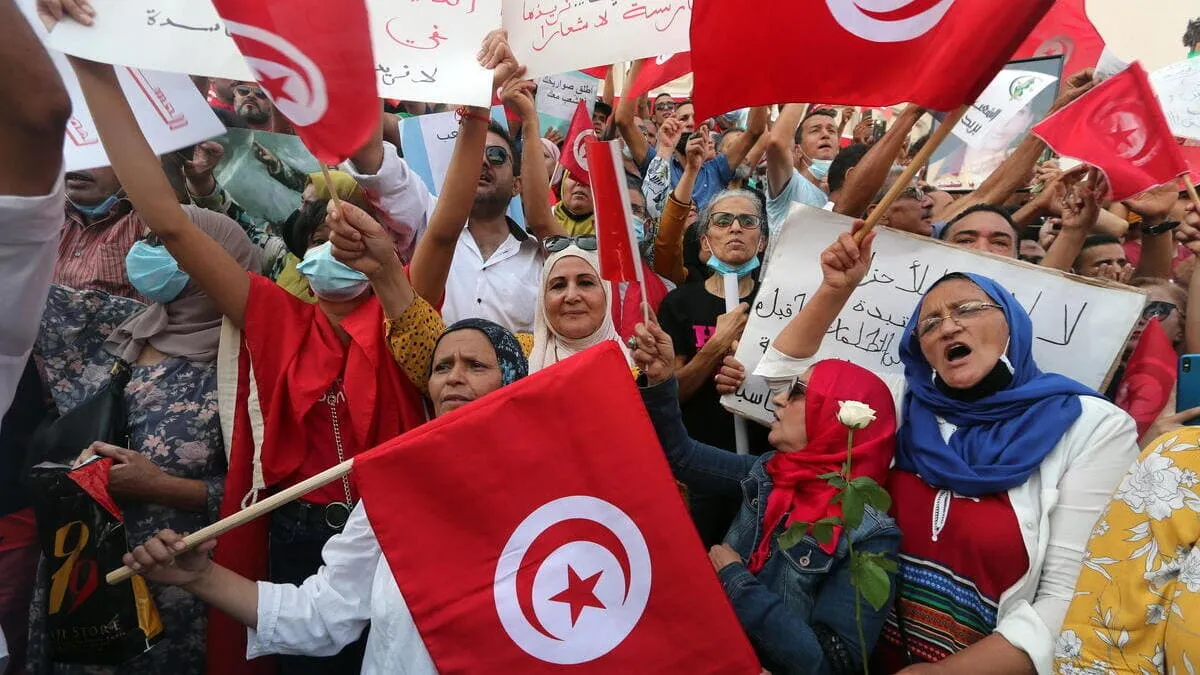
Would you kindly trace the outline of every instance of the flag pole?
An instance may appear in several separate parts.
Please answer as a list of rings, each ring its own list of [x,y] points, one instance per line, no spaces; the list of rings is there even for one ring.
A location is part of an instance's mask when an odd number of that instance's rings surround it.
[[[929,139],[896,180],[880,202],[867,218],[864,226],[854,235],[856,243],[861,243],[879,221],[890,206],[909,185],[916,174],[945,139],[970,106],[966,103],[948,115],[932,134]]]
[[[354,459],[350,458],[326,470],[184,537],[183,541],[185,548],[176,555],[193,549],[203,543],[270,512],[315,490],[342,478],[352,470]],[[136,572],[128,566],[123,566],[106,574],[107,584],[114,585],[132,577]]]
[[[321,172],[326,182],[326,186],[330,194],[330,198],[335,208],[342,217],[345,217],[342,211],[341,201],[338,195],[330,174],[329,167],[321,162]]]

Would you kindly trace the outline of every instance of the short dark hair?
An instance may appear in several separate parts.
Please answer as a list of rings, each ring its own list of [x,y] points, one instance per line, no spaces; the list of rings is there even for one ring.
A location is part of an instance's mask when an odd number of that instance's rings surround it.
[[[795,132],[794,141],[797,145],[801,142],[804,123],[815,116],[825,116],[833,118],[836,120],[838,113],[834,108],[817,108],[809,111],[802,119]]]
[[[715,148],[719,153],[722,144],[723,144],[727,136],[734,133],[744,133],[745,129],[738,127],[733,127],[724,131],[719,134],[715,144]]]
[[[613,110],[610,105],[601,100],[596,100],[594,104],[594,110],[593,114],[598,113],[603,114],[606,118],[612,114]]]
[[[508,146],[512,154],[513,170],[514,176],[520,176],[521,160],[521,151],[506,128],[495,120],[493,119],[489,121],[488,132],[493,133],[501,137]]]
[[[1122,244],[1122,241],[1116,236],[1108,234],[1094,234],[1087,237],[1082,244],[1081,251],[1098,246],[1112,244]]]
[[[662,92],[654,97],[654,102],[657,103],[661,99],[665,97],[673,99],[674,98],[670,93],[666,92]]]
[[[1200,17],[1190,21],[1187,25],[1182,39],[1184,47],[1190,49],[1200,42]]]
[[[849,170],[858,164],[870,149],[866,144],[854,143],[839,151],[830,165],[827,177],[827,181],[830,192],[834,192],[842,188]]]
[[[967,208],[949,221],[939,234],[939,239],[945,240],[953,226],[966,217],[975,213],[984,212],[996,214],[1003,218],[1013,230],[1015,238],[1019,241],[1021,232],[1006,209],[989,204],[977,204]]]

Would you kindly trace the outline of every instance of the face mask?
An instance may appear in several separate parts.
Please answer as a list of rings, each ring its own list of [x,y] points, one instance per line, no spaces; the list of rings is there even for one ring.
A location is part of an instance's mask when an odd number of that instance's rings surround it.
[[[321,299],[338,302],[354,299],[363,293],[369,284],[367,277],[334,258],[332,254],[332,244],[328,242],[307,251],[302,261],[295,268],[307,278],[314,294]]]
[[[189,275],[179,269],[178,264],[165,247],[148,245],[145,241],[136,241],[126,256],[127,275],[134,288],[143,296],[155,303],[167,304],[175,300],[189,281]]]
[[[809,167],[809,170],[813,177],[819,181],[825,180],[828,174],[832,161],[833,160],[813,159]]]
[[[105,215],[114,207],[119,200],[118,194],[114,193],[98,204],[93,206],[79,205],[72,201],[71,204],[84,215],[90,218],[93,218]]]
[[[731,273],[737,275],[739,279],[744,277],[755,271],[761,265],[757,255],[753,257],[745,263],[736,268],[720,260],[714,255],[710,255],[706,264],[709,268],[722,275]]]
[[[636,241],[640,244],[643,240],[645,236],[645,221],[641,218],[634,216],[633,219],[633,225]]]

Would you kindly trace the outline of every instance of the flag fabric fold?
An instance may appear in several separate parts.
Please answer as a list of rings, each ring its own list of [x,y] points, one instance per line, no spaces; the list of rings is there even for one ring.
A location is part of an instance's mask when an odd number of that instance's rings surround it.
[[[590,185],[589,169],[586,151],[586,143],[595,137],[594,127],[585,100],[581,99],[578,103],[565,139],[563,144],[560,162],[576,181]]]
[[[1176,371],[1177,355],[1159,320],[1156,316],[1147,323],[1128,361],[1115,397],[1114,403],[1134,419],[1140,437],[1147,430],[1167,404],[1175,386],[1177,375]]]
[[[632,281],[642,283],[642,272],[635,233],[632,227],[632,210],[626,186],[623,158],[619,141],[602,141],[588,140],[586,149],[590,174],[594,208],[596,233],[598,240],[601,277],[613,282]]]
[[[1105,46],[1104,41],[1087,15],[1084,0],[1057,0],[1012,56],[1012,60],[1059,55],[1064,57],[1063,75],[1068,76],[1097,65]]]
[[[631,87],[630,96],[635,98],[647,93],[657,87],[661,86],[692,72],[691,52],[681,52],[676,54],[644,60],[643,64]]]

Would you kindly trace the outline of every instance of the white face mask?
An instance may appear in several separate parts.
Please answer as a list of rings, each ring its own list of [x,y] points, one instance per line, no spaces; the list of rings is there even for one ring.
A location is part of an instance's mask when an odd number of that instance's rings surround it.
[[[833,160],[812,159],[809,168],[809,170],[813,177],[819,181],[825,180],[828,174],[832,161]]]

